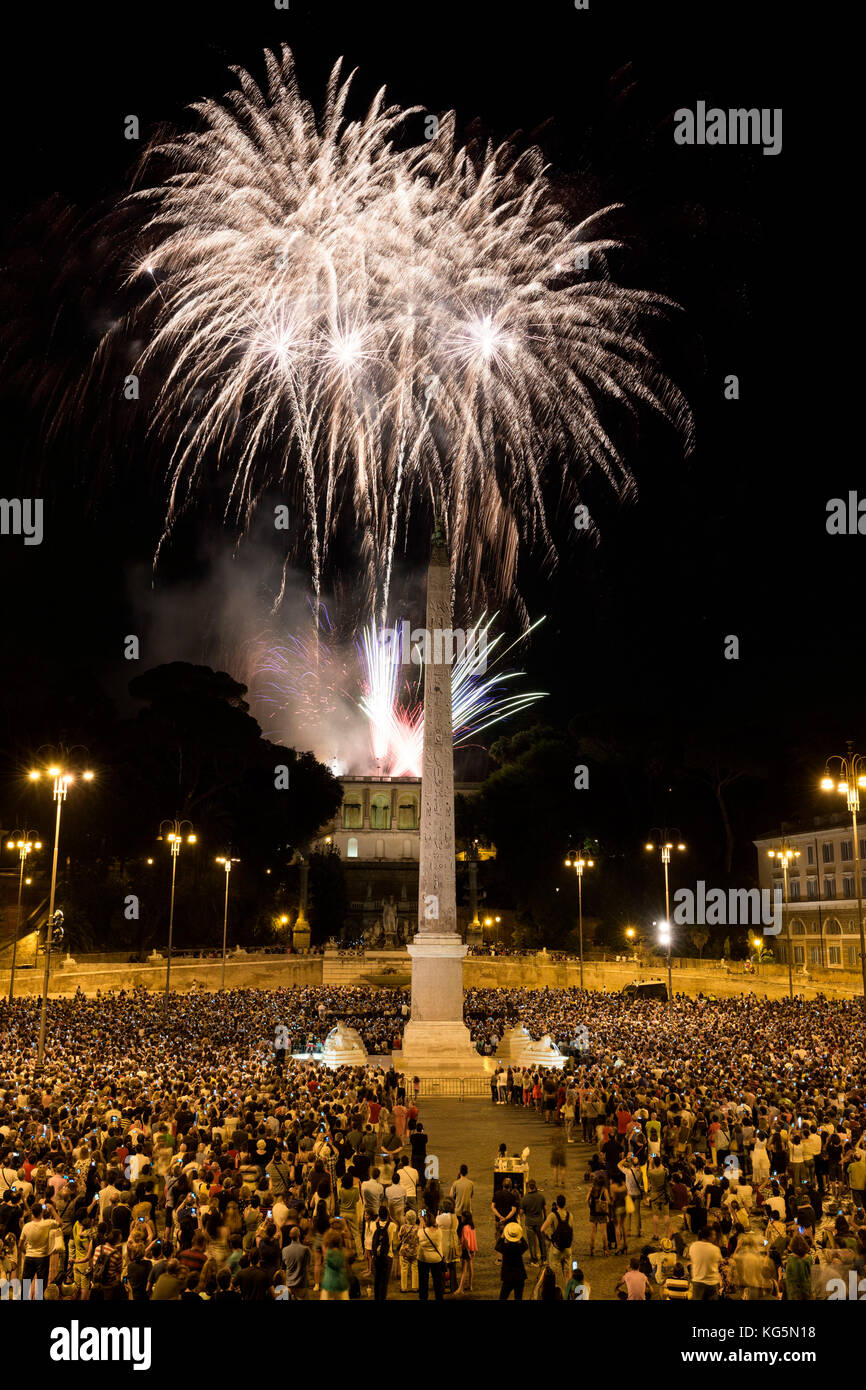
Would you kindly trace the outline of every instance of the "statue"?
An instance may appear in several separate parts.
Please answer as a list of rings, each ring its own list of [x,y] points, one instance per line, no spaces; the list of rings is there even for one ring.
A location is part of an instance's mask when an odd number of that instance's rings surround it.
[[[383,918],[385,942],[386,947],[393,947],[396,941],[397,923],[396,912],[393,898],[391,895],[386,901],[383,908]]]

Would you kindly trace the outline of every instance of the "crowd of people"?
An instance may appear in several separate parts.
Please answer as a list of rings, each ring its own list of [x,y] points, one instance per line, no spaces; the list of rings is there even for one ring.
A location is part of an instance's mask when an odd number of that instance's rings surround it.
[[[592,1262],[606,1257],[623,1265],[615,1290],[624,1299],[831,1297],[866,1265],[866,1036],[862,1006],[857,1002],[677,999],[673,1005],[577,991],[469,990],[465,1010],[474,1032],[488,1040],[519,1020],[533,1036],[580,1038],[581,1047],[562,1069],[501,1064],[492,1076],[492,1099],[534,1111],[549,1133],[555,1197],[531,1178],[523,1191],[508,1175],[482,1201],[465,1163],[452,1175],[427,1171],[427,1138],[414,1082],[383,1056],[364,1068],[329,1070],[273,1046],[279,1024],[305,1043],[344,1018],[370,1039],[402,1031],[403,993],[336,987],[172,994],[166,1015],[161,997],[142,990],[48,1001],[46,1065],[37,1073],[38,1000],[0,1004],[0,1244],[3,1279],[26,1298],[243,1299],[461,1296],[474,1288],[479,1214],[491,1222],[500,1298],[522,1298],[528,1280],[538,1300],[591,1297]],[[579,1145],[586,1195],[569,1204],[563,1189],[568,1145]]]
[[[629,1266],[616,1286],[620,1298],[844,1298],[866,1269],[866,1033],[861,1001],[680,998],[672,1004],[572,991],[474,990],[467,997],[467,1013],[486,1042],[519,1020],[532,1034],[579,1040],[580,1046],[561,1072],[499,1064],[490,1082],[494,1102],[535,1108],[547,1124],[562,1128],[550,1147],[555,1180],[565,1168],[564,1145],[581,1141],[593,1149],[586,1162],[588,1247],[580,1257],[629,1256]],[[544,1231],[538,1226],[536,1238],[544,1255]]]

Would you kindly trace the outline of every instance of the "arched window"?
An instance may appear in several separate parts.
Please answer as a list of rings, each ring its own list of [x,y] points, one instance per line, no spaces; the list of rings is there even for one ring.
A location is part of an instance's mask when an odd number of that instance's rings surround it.
[[[363,821],[362,803],[360,797],[354,795],[344,800],[342,809],[343,815],[343,829],[361,828]]]
[[[382,793],[375,793],[371,800],[370,820],[371,828],[376,829],[390,829],[391,819],[391,801],[389,795]]]
[[[398,805],[398,828],[405,830],[414,830],[418,828],[418,820],[417,801],[413,798],[408,798],[400,801]]]
[[[836,919],[829,919],[826,924],[825,930],[828,935],[841,935],[841,927],[839,923]]]
[[[358,838],[353,836],[348,839],[347,854],[347,858],[358,858]]]
[[[791,923],[791,933],[794,935],[805,935],[805,928],[804,924],[801,920],[797,919]]]

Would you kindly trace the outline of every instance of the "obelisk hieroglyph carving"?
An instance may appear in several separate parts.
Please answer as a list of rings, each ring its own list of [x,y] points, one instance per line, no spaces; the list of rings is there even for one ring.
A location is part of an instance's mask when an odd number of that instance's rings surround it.
[[[419,931],[424,934],[445,935],[457,932],[455,866],[453,749],[451,678],[451,586],[450,563],[441,524],[438,520],[433,535],[428,576],[426,614],[426,664],[424,673],[422,791],[419,878]]]
[[[400,1068],[410,1074],[464,1077],[484,1070],[484,1062],[473,1045],[463,1017],[463,958],[467,951],[457,931],[455,867],[453,752],[451,688],[451,663],[454,653],[451,637],[451,580],[449,558],[442,525],[437,520],[428,572],[426,652],[424,679],[424,739],[422,763],[418,933],[408,948],[412,961],[411,1015],[404,1032],[402,1054],[396,1054]]]

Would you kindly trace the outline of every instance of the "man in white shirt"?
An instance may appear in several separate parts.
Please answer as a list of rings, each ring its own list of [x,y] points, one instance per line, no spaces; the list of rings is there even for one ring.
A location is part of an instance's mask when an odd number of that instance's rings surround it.
[[[377,1168],[373,1168],[370,1178],[361,1184],[360,1190],[364,1208],[365,1215],[368,1221],[372,1221],[377,1218],[380,1205],[384,1200],[385,1190],[379,1179],[381,1171]]]
[[[405,1199],[407,1207],[417,1212],[417,1191],[419,1180],[418,1170],[407,1163],[399,1169],[398,1178],[400,1183],[405,1189]]]
[[[708,1231],[707,1238],[701,1238],[693,1242],[688,1249],[691,1272],[692,1300],[716,1299],[719,1295],[721,1278],[719,1270],[722,1257],[720,1248],[709,1237],[712,1232]]]

